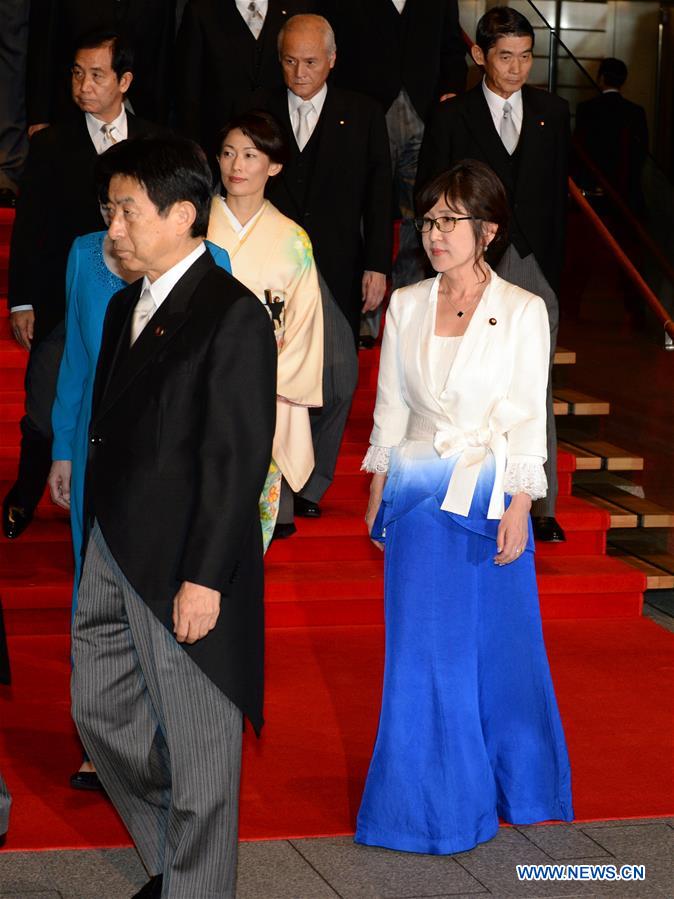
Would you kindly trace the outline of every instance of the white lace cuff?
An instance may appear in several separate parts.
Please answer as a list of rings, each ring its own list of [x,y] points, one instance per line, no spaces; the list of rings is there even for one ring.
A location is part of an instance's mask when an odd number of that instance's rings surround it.
[[[534,500],[545,497],[547,493],[547,480],[542,461],[509,461],[506,469],[504,483],[504,491],[513,496],[519,493],[526,493]]]
[[[389,467],[390,453],[390,447],[370,445],[361,465],[361,471],[373,473],[387,473]]]

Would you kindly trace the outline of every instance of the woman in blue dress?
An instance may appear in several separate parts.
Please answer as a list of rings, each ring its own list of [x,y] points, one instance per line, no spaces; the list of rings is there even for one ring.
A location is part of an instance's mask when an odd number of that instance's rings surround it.
[[[64,353],[60,367],[52,416],[53,435],[52,456],[53,462],[49,477],[49,484],[52,501],[70,512],[75,571],[73,589],[72,612],[74,616],[82,562],[84,479],[88,450],[88,434],[93,388],[105,316],[108,304],[113,295],[139,276],[137,272],[126,272],[115,255],[114,246],[105,230],[81,236],[75,240],[69,254],[66,278],[66,332]],[[85,760],[81,769],[71,777],[71,786],[82,789],[99,789],[99,784],[91,763]],[[226,251],[207,241],[207,245],[218,265],[231,273],[229,257]],[[105,221],[107,216],[104,204],[101,211]]]
[[[569,762],[542,635],[529,511],[532,499],[545,495],[546,423],[549,329],[543,300],[499,278],[483,258],[488,244],[494,249],[505,240],[509,215],[505,192],[497,176],[484,164],[467,159],[428,185],[419,195],[417,226],[437,277],[394,292],[387,312],[372,433],[363,467],[373,474],[366,520],[373,540],[385,550],[386,657],[379,729],[357,821],[356,842],[411,852],[445,854],[466,851],[496,835],[500,817],[514,824],[573,819]]]

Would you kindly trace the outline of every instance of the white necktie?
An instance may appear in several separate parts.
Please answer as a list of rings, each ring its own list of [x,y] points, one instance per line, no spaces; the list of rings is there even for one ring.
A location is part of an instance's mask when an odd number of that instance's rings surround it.
[[[154,314],[157,308],[154,299],[150,290],[147,287],[142,293],[134,309],[131,328],[131,345],[133,345],[143,330],[147,323]]]
[[[503,108],[503,116],[500,127],[499,132],[502,141],[508,153],[512,155],[519,141],[519,135],[512,116],[512,106],[509,101],[505,101]]]
[[[258,39],[264,24],[264,19],[259,9],[255,0],[251,0],[247,7],[249,14],[247,20],[247,24],[256,41]]]
[[[297,110],[298,122],[296,138],[299,149],[303,151],[311,136],[311,130],[308,118],[309,114],[315,109],[311,101],[303,101],[299,106]]]
[[[118,140],[113,133],[116,129],[114,125],[106,123],[101,126],[100,131],[103,136],[105,146],[107,147],[116,144]]]

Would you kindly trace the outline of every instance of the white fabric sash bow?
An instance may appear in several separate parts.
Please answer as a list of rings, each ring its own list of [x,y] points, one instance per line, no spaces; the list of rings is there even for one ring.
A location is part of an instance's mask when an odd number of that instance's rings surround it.
[[[498,430],[495,422],[490,421],[490,427],[467,431],[463,431],[448,423],[434,433],[433,443],[435,450],[441,458],[447,458],[460,453],[450,480],[441,508],[446,511],[467,516],[470,510],[471,503],[483,463],[489,452],[493,453],[495,461],[495,479],[488,512],[488,518],[501,518],[504,510],[503,491],[503,481],[506,463],[507,442],[504,433]]]

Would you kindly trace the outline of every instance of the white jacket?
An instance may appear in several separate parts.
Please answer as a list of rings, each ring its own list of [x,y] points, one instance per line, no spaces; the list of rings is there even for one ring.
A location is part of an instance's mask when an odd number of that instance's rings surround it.
[[[526,487],[533,482],[545,486],[543,463],[546,459],[546,398],[550,338],[547,314],[543,299],[505,281],[492,271],[490,281],[464,335],[443,390],[434,390],[429,364],[430,338],[434,332],[439,276],[393,292],[387,314],[381,356],[371,445],[383,447],[397,447],[404,439],[431,442],[442,458],[459,454],[442,509],[467,516],[483,460],[490,450],[496,461],[496,474],[488,514],[489,519],[502,517],[504,488],[511,492],[533,492]]]

